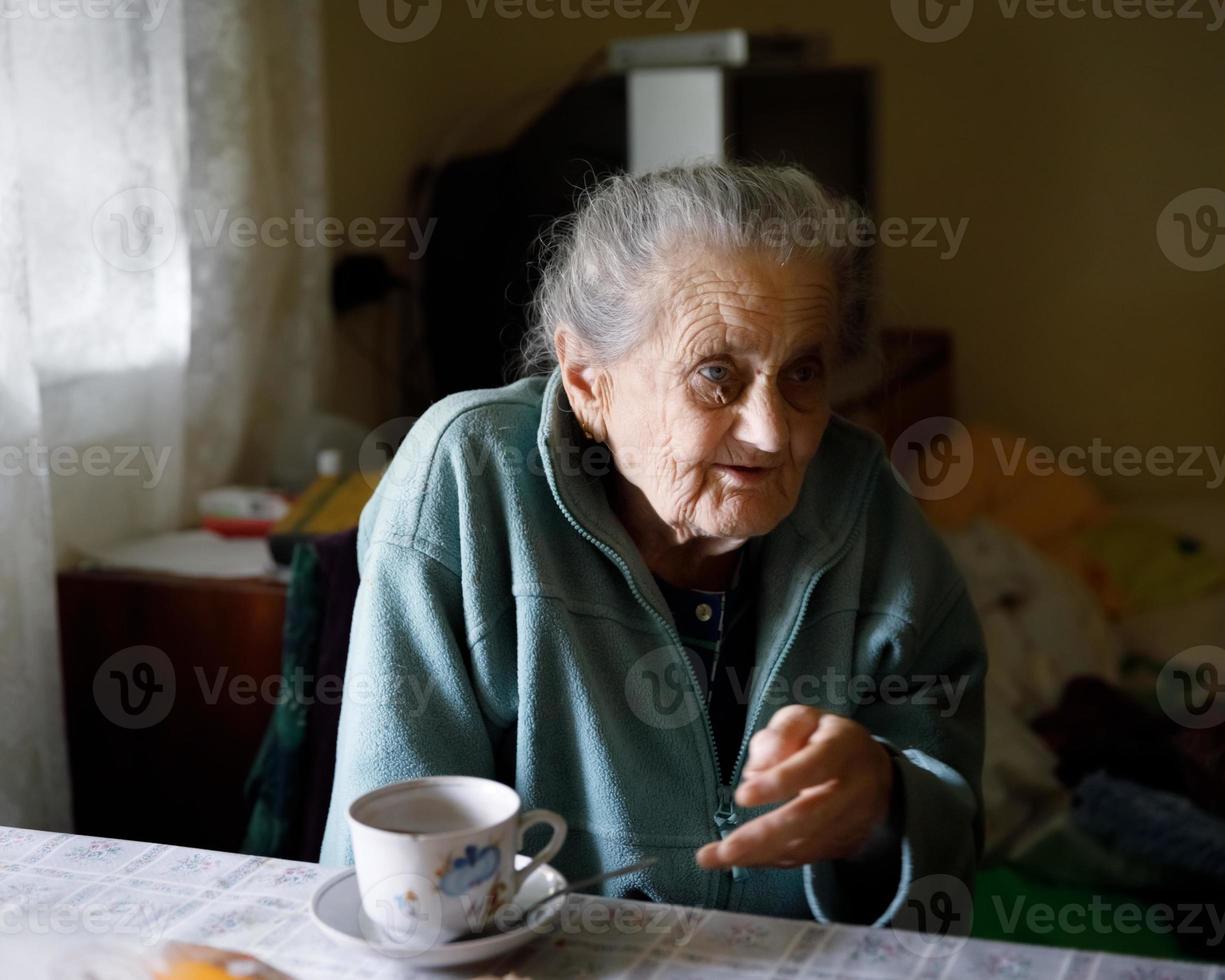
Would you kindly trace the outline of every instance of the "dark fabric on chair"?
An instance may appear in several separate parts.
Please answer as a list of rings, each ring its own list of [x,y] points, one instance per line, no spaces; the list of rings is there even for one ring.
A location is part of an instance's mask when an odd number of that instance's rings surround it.
[[[318,539],[315,545],[319,560],[324,608],[318,646],[317,677],[328,679],[323,692],[334,696],[318,699],[311,709],[306,741],[305,784],[302,802],[303,821],[300,859],[318,861],[330,800],[335,764],[336,741],[341,707],[339,694],[347,662],[350,632],[359,579],[357,560],[357,529]]]
[[[356,554],[357,533],[355,529],[295,546],[282,643],[283,700],[277,704],[245,787],[252,810],[243,849],[247,853],[315,862],[319,857],[335,765],[335,749],[350,630],[358,582]]]
[[[280,698],[276,705],[244,788],[251,807],[251,814],[242,847],[245,853],[292,858],[300,853],[301,805],[307,729],[310,710],[310,682],[316,673],[318,635],[323,605],[319,587],[318,560],[312,544],[298,544],[293,552],[282,639]]]

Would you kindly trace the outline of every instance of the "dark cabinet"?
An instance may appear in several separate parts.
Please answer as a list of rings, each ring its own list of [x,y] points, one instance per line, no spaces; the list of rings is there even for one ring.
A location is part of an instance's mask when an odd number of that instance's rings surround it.
[[[281,688],[279,677],[286,588],[273,580],[216,580],[108,571],[73,571],[60,574],[58,587],[65,711],[77,833],[231,850],[240,849],[249,812],[242,789]]]

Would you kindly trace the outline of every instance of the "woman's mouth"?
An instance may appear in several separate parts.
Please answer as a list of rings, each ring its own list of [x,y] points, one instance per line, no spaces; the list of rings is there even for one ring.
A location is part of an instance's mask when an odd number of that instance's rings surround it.
[[[777,467],[749,466],[726,464],[714,464],[715,468],[733,481],[741,484],[748,485],[758,483],[764,480],[777,469]]]

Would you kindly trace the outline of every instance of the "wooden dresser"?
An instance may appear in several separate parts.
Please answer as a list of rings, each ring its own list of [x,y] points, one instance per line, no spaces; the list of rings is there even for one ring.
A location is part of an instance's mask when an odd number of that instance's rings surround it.
[[[65,710],[77,833],[231,850],[240,849],[249,811],[242,788],[272,712],[279,679],[286,586],[271,579],[224,580],[112,571],[70,571],[59,574],[58,589]]]

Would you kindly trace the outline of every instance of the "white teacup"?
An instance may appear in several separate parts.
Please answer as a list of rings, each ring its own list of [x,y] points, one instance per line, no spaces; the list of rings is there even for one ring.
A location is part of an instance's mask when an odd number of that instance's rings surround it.
[[[557,854],[566,837],[567,823],[558,813],[542,809],[521,813],[521,800],[515,790],[497,781],[467,776],[433,776],[391,784],[361,796],[350,805],[347,813],[362,908],[362,930],[371,941],[403,948],[407,952],[426,949],[482,927],[497,910],[515,897],[527,876]],[[515,870],[515,858],[528,828],[543,822],[554,830],[548,844],[522,869]]]

